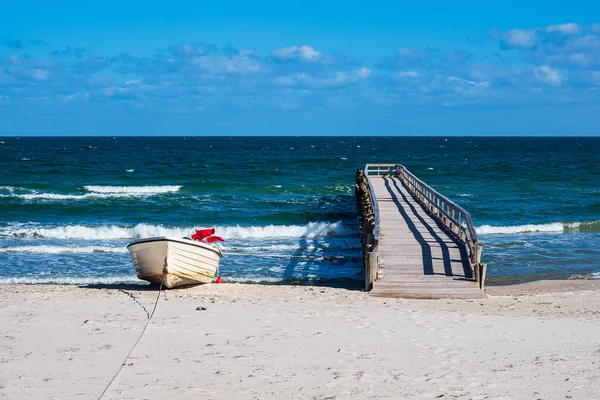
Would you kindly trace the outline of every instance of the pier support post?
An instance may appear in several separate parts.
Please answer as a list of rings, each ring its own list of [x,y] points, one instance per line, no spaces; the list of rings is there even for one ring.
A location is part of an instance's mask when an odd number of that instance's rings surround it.
[[[374,235],[375,221],[374,204],[365,173],[363,170],[357,170],[355,185],[355,192],[357,204],[360,213],[361,221],[361,241],[363,253],[364,275],[365,282],[364,291],[369,291],[373,288],[373,283],[377,278],[378,263],[377,250],[377,241]]]
[[[479,270],[478,274],[479,278],[479,286],[481,290],[484,290],[485,286],[485,282],[487,269],[487,264],[483,264],[479,263],[477,269]]]

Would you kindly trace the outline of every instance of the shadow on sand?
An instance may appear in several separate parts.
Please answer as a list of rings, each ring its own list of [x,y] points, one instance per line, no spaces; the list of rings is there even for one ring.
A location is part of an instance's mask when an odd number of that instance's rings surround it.
[[[327,287],[351,290],[362,290],[363,284],[361,280],[349,278],[320,279],[310,280],[289,278],[279,282],[248,283],[253,285],[266,287],[271,286],[298,286]],[[79,285],[80,288],[106,290],[113,290],[127,292],[131,291],[134,292],[146,291],[150,292],[159,290],[160,285],[156,284],[148,284],[144,283],[136,284],[116,283],[114,284],[97,284]],[[182,286],[171,289],[167,289],[163,287],[163,290],[184,290],[188,288],[206,286],[202,284],[200,285],[190,285]],[[210,283],[209,285],[214,285],[214,283]]]

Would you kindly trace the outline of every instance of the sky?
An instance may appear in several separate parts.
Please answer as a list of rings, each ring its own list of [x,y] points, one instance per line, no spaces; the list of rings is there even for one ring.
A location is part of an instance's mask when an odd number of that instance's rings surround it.
[[[295,1],[107,1],[98,2],[33,0],[3,4],[0,16],[0,136],[127,135],[314,135],[467,135],[600,136],[600,2],[583,0],[427,1]]]

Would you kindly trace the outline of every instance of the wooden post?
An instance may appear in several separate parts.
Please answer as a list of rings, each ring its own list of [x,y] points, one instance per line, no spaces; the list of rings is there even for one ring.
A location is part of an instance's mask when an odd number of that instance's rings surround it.
[[[368,171],[358,170],[356,176],[356,184],[355,182],[357,200],[357,204],[360,214],[361,222],[360,224],[361,230],[360,234],[363,253],[364,277],[365,282],[364,286],[365,292],[372,289],[373,283],[376,279],[378,266],[377,261],[377,244],[374,237],[375,221],[374,211],[375,207],[367,180]],[[390,175],[392,170],[388,167],[377,166],[377,175]]]
[[[368,292],[370,285],[370,269],[371,271],[370,265],[370,261],[369,254],[370,253],[366,252],[363,255],[364,267],[365,265],[364,274],[365,281],[364,284],[364,290]]]
[[[480,263],[481,249],[478,245],[476,241],[474,244],[473,242],[473,249],[474,253],[472,254],[471,255],[471,262],[473,266],[474,277],[476,282],[478,282],[480,287],[481,287],[481,278]]]
[[[373,252],[368,253],[370,269],[369,267],[369,279],[366,286],[365,290],[370,291],[372,288],[373,283],[376,279],[377,275],[377,252],[375,251],[371,251]]]
[[[479,267],[480,270],[479,275],[480,277],[479,286],[481,290],[484,290],[485,286],[485,282],[487,269],[487,264],[481,264],[480,262]]]
[[[481,245],[480,247],[476,241],[474,244],[475,255],[474,253],[475,259],[473,262],[479,264],[481,260],[481,256],[482,250]]]

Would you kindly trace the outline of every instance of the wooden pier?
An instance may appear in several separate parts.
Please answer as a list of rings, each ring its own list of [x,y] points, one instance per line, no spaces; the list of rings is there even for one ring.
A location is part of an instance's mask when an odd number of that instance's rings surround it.
[[[442,298],[486,298],[484,291],[486,265],[481,263],[481,250],[471,218],[468,212],[424,183],[400,164],[367,164],[364,170],[357,170],[355,187],[357,202],[361,215],[361,239],[363,248],[365,271],[365,289],[375,296],[409,298],[437,299]]]

